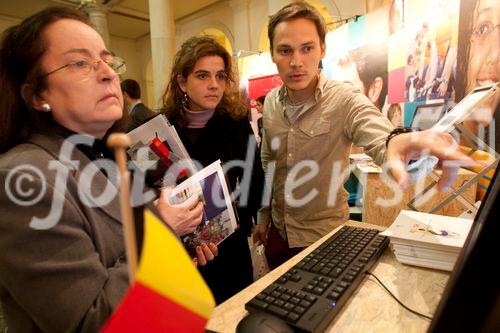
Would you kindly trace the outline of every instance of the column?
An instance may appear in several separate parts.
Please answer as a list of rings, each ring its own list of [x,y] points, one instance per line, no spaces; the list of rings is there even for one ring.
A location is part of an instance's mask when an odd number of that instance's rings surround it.
[[[95,3],[95,1],[89,1],[85,2],[82,2],[80,8],[89,15],[89,19],[92,24],[96,30],[102,37],[106,46],[109,47],[109,31],[108,27],[107,16],[108,8]]]
[[[234,39],[233,52],[237,52],[240,50],[252,50],[251,39],[252,28],[250,27],[249,18],[249,0],[230,0],[230,6],[233,11],[233,29]]]
[[[154,95],[154,108],[159,108],[162,104],[162,97],[168,81],[176,50],[175,45],[175,27],[173,9],[173,0],[149,0],[150,29],[153,69]]]

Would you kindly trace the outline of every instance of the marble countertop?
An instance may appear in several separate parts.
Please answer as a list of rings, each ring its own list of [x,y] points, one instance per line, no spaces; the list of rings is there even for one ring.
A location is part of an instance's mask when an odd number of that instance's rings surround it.
[[[334,331],[347,332],[425,332],[431,322],[409,312],[399,305],[373,277],[367,276],[327,329],[326,332]],[[405,305],[421,313],[432,316],[437,307],[449,276],[448,272],[410,266],[399,263],[389,247],[371,270]],[[237,324],[247,313],[243,305],[265,288],[282,274],[321,244],[323,240],[339,229],[338,228],[288,261],[234,296],[216,307],[210,318],[206,328],[218,332],[235,332]],[[383,231],[384,227],[352,221],[348,221],[347,225],[375,228]]]

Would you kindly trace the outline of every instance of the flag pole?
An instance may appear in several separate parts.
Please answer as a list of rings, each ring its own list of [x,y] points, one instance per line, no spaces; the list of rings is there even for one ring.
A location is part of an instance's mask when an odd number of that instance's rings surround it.
[[[129,277],[131,283],[134,279],[137,266],[137,249],[134,220],[132,209],[130,203],[130,174],[127,167],[126,156],[125,149],[129,147],[131,143],[130,139],[125,133],[115,133],[110,135],[107,141],[108,146],[114,149],[115,157],[119,172],[120,185],[119,190],[120,206],[124,235],[126,253],[128,265]]]

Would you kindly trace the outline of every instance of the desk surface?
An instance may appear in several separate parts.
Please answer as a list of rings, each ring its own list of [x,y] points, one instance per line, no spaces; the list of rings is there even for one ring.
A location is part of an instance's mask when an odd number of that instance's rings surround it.
[[[400,306],[378,283],[373,277],[366,277],[348,302],[344,306],[336,318],[330,325],[326,331],[357,332],[425,332],[430,324],[429,320],[423,319],[409,312]],[[436,309],[449,276],[446,272],[404,265],[398,262],[391,250],[387,249],[371,271],[406,305],[415,310],[428,315],[432,315]],[[244,304],[265,288],[282,274],[321,244],[323,240],[338,230],[338,228],[262,278],[223,303],[216,307],[207,325],[207,329],[218,332],[235,332],[237,324],[248,312],[244,309]],[[384,227],[357,222],[349,221],[347,225],[376,228],[383,231]]]

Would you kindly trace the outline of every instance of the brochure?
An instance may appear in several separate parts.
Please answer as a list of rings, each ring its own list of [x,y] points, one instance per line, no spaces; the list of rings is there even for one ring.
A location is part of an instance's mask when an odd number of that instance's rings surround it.
[[[176,131],[174,126],[170,124],[164,115],[160,114],[127,134],[132,142],[130,147],[127,152],[131,160],[140,171],[146,174],[146,180],[153,180],[148,183],[149,187],[160,188],[168,186],[174,186],[198,171],[189,156]]]
[[[202,221],[195,232],[181,238],[191,255],[195,255],[195,249],[198,244],[212,242],[218,245],[236,230],[238,225],[230,194],[222,168],[220,160],[217,160],[181,183],[172,190],[170,200],[171,204],[178,204],[183,202],[194,195],[199,197],[204,204],[203,215]]]

